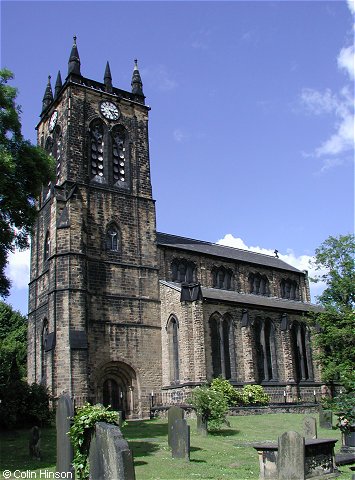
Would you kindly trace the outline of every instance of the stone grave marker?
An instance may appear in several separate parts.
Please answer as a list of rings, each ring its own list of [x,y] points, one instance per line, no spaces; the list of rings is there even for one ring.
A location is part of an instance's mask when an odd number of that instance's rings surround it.
[[[40,430],[38,426],[34,426],[30,431],[29,440],[29,452],[30,458],[41,460],[41,434]]]
[[[174,424],[174,428],[172,432],[171,438],[172,458],[181,458],[190,461],[190,428],[187,424],[186,419],[175,419]]]
[[[182,420],[184,417],[184,411],[182,408],[175,406],[171,406],[168,410],[168,444],[171,448],[171,440],[174,428],[175,421],[178,420]]]
[[[118,426],[101,422],[95,424],[95,431],[91,440],[89,453],[90,475],[90,480],[135,480],[135,475],[133,457],[127,442],[122,435],[120,428]]]
[[[62,394],[59,398],[56,413],[56,432],[57,454],[56,471],[60,473],[65,473],[69,477],[68,472],[72,473],[72,478],[74,478],[74,470],[72,465],[73,455],[73,448],[68,434],[71,424],[71,420],[74,415],[74,409],[72,400],[68,394]]]
[[[319,426],[323,428],[330,429],[332,429],[333,418],[333,414],[332,411],[326,410],[325,410],[322,408],[320,408],[319,411]]]
[[[299,433],[292,431],[286,432],[278,438],[278,447],[277,464],[278,480],[305,480],[305,440]]]
[[[206,419],[201,416],[203,415],[196,414],[197,420],[197,432],[202,435],[205,436],[208,434],[208,423]]]
[[[309,416],[305,416],[303,420],[304,434],[305,438],[317,439],[317,425],[316,418]]]

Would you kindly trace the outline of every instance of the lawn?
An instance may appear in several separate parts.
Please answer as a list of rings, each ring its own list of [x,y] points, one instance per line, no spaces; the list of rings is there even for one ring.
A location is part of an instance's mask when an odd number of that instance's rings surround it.
[[[258,480],[259,472],[257,453],[251,446],[253,442],[264,440],[275,441],[280,434],[287,430],[294,430],[302,432],[303,415],[293,414],[270,414],[266,415],[228,417],[232,426],[214,434],[203,437],[196,433],[196,421],[189,421],[191,429],[191,447],[190,462],[171,458],[171,453],[167,443],[167,421],[160,419],[128,422],[122,432],[128,441],[133,452],[137,480],[172,480],[203,479]],[[43,461],[37,461],[29,460],[27,451],[28,431],[23,431],[0,433],[0,471],[7,469],[13,472],[17,469],[23,472],[27,470],[36,471],[36,476],[26,476],[21,478],[40,478],[40,470],[51,472],[55,470],[55,428],[42,429],[42,443]],[[340,430],[333,430],[319,429],[318,436],[324,438],[339,438],[336,451],[340,448]],[[351,480],[351,473],[348,466],[343,466],[338,480]]]

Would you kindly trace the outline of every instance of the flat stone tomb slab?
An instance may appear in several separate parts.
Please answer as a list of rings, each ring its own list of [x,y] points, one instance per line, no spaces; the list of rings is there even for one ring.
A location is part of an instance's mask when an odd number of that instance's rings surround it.
[[[337,439],[306,439],[305,442],[305,479],[319,480],[338,477],[339,472],[336,466],[334,452],[334,447]],[[256,449],[259,455],[260,479],[277,480],[277,469],[278,444],[275,442],[253,443],[253,448]]]

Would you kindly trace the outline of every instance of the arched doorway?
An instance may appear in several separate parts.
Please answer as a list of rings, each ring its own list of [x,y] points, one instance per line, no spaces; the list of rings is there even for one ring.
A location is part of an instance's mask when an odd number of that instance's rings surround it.
[[[114,410],[118,410],[122,412],[123,418],[131,418],[135,416],[139,413],[139,395],[136,374],[132,367],[122,362],[110,362],[102,367],[98,373],[98,392],[97,396],[100,402],[102,402],[104,406],[110,406]]]

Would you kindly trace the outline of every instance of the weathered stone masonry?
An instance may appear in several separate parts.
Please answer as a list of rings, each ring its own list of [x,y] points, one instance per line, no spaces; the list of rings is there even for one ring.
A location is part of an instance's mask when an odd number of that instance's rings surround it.
[[[151,184],[148,133],[148,113],[137,63],[134,68],[130,92],[113,87],[108,63],[103,84],[83,77],[75,39],[65,81],[58,74],[54,96],[48,80],[38,130],[38,143],[56,158],[56,180],[44,188],[38,203],[38,217],[32,238],[28,341],[28,381],[44,383],[55,397],[66,391],[78,404],[87,400],[111,405],[131,417],[148,416],[152,395],[164,394],[173,401],[217,375],[225,376],[238,388],[247,383],[262,383],[269,392],[287,390],[287,399],[291,400],[320,386],[319,372],[314,362],[304,317],[311,309],[307,274],[288,265],[277,258],[156,232],[156,216]]]

